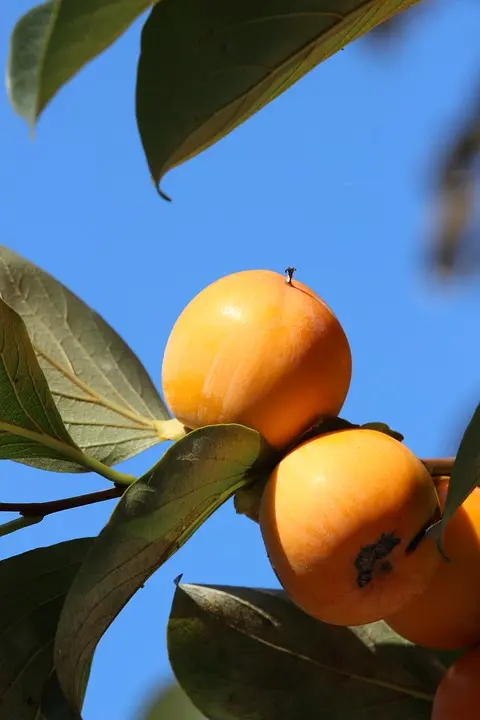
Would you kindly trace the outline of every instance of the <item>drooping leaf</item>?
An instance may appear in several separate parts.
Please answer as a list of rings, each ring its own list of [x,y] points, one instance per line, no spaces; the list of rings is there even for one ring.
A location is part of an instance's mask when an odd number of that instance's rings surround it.
[[[62,86],[66,83],[85,65],[111,45],[152,2],[144,0],[55,0],[50,0],[33,8],[20,18],[12,32],[7,70],[7,86],[11,102],[17,113],[33,126],[43,109]]]
[[[150,703],[145,715],[141,715],[141,720],[205,720],[205,717],[196,708],[178,684],[171,683],[160,690],[158,697]]]
[[[79,462],[82,455],[67,431],[50,392],[47,382],[39,364],[24,322],[20,315],[0,297],[0,459],[8,459],[36,464],[57,465],[67,469],[84,469]]]
[[[441,523],[442,529],[475,488],[480,485],[480,403],[479,403],[469,423],[461,441],[453,466],[449,483],[443,516]]]
[[[200,711],[219,720],[285,720],[323,717],[335,720],[430,720],[432,696],[445,669],[436,656],[401,639],[382,622],[352,628],[336,627],[317,622],[298,609],[279,591],[231,587],[183,584],[177,586],[168,626],[167,638],[170,661],[177,680]]]
[[[210,426],[193,431],[170,447],[150,472],[126,490],[106,526],[95,542],[73,584],[62,612],[56,641],[55,662],[62,689],[73,704],[78,703],[79,691],[83,684],[83,672],[100,638],[125,604],[152,574],[187,541],[203,522],[238,489],[271,466],[271,451],[257,432],[243,426],[233,424]]]
[[[94,538],[83,538],[40,548],[3,560],[0,564],[0,720],[38,720],[39,716],[46,720],[56,720],[52,713],[41,712],[45,689],[49,692],[55,682],[53,664],[53,643],[59,616],[68,589],[86,553],[92,544]],[[57,694],[55,706],[59,709],[68,707],[64,698]],[[58,720],[69,720],[77,715],[57,715]],[[86,684],[79,693],[82,703]]]
[[[157,185],[168,170],[185,161],[216,142],[292,85],[309,71],[349,43],[400,11],[415,4],[420,0],[266,0],[202,0],[163,0],[154,5],[143,29],[137,80],[137,123],[152,178]]]
[[[95,312],[51,275],[4,246],[0,246],[0,292],[4,299],[23,317],[40,364],[47,379],[56,405],[71,436],[82,450],[107,465],[111,466],[142,451],[163,439],[174,438],[179,429],[177,421],[170,420],[164,404],[141,362],[117,333]],[[46,467],[36,461],[30,464]],[[47,469],[62,469],[48,466]]]

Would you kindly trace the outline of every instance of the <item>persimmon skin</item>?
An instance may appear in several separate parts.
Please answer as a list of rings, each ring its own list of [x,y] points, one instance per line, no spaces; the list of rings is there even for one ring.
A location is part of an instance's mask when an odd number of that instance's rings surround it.
[[[223,277],[209,285],[191,300],[177,319],[166,345],[162,367],[162,387],[165,400],[174,416],[187,427],[192,428],[221,423],[240,423],[257,430],[275,447],[284,448],[322,415],[338,415],[349,389],[352,371],[351,352],[347,338],[337,318],[319,296],[295,278],[289,284],[284,276],[270,270],[247,270]]]
[[[446,525],[443,542],[444,551],[449,561],[442,560],[431,582],[423,593],[414,599],[391,617],[387,617],[386,621],[396,632],[414,643],[438,650],[461,650],[480,643],[480,488],[475,488],[471,494],[455,513]],[[442,509],[445,503],[449,481],[444,479],[436,485]]]
[[[438,497],[431,476],[418,458],[398,441],[378,431],[362,429],[349,429],[326,434],[303,443],[284,457],[268,479],[260,504],[259,523],[269,559],[281,585],[294,603],[308,614],[326,623],[337,625],[357,625],[376,621],[393,612],[425,589],[440,561],[440,555],[434,541],[424,538],[409,552],[411,543],[439,511]],[[371,555],[374,548],[377,552],[377,560]]]
[[[440,682],[434,699],[431,720],[478,720],[480,712],[480,647],[476,646],[468,651],[452,663]]]

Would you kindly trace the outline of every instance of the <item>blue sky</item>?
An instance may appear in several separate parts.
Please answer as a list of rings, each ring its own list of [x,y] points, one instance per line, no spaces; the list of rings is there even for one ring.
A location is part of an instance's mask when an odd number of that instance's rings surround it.
[[[450,455],[461,426],[478,401],[480,339],[477,331],[480,284],[475,280],[456,282],[446,290],[425,273],[424,255],[429,229],[429,185],[435,157],[448,133],[461,119],[480,72],[480,12],[471,0],[436,0],[436,15],[426,6],[398,44],[391,43],[384,54],[360,40],[319,67],[263,111],[205,153],[170,173],[162,184],[174,203],[162,202],[151,187],[134,119],[134,88],[141,22],[136,23],[116,45],[82,72],[52,103],[39,122],[35,142],[30,141],[27,126],[12,112],[4,92],[0,97],[3,160],[0,164],[0,241],[47,269],[102,314],[135,350],[158,385],[164,344],[179,312],[202,287],[223,274],[254,267],[283,271],[288,264],[298,268],[297,277],[314,289],[332,306],[348,333],[353,355],[353,385],[341,415],[355,421],[383,420],[405,434],[407,444],[422,457]],[[85,720],[136,720],[147,698],[169,675],[164,633],[177,574],[184,573],[185,581],[278,586],[265,556],[257,526],[235,515],[230,502],[139,591],[101,641],[96,654],[84,710]],[[0,558],[74,537],[97,534],[113,509],[113,502],[52,516],[41,524],[1,539]],[[44,500],[102,489],[106,484],[98,477],[49,474],[4,461],[1,471],[2,501]],[[9,31],[30,2],[11,0],[0,6],[0,59],[5,67]],[[125,471],[141,474],[164,450],[160,446],[124,464]]]

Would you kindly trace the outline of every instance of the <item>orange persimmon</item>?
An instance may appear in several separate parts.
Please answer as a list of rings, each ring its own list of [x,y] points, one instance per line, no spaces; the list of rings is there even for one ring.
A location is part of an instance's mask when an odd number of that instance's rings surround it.
[[[334,625],[358,625],[378,620],[398,609],[426,587],[438,566],[441,557],[434,541],[423,537],[426,528],[439,514],[439,501],[432,478],[420,460],[406,447],[392,437],[375,430],[350,429],[329,433],[304,442],[285,456],[268,479],[260,504],[259,522],[267,554],[280,583],[293,602],[307,613],[320,620]]]
[[[424,592],[386,620],[396,632],[414,643],[440,650],[464,649],[480,643],[480,488],[475,488],[449,521],[445,528],[443,545],[448,561],[442,560],[431,582]],[[442,479],[437,488],[441,506],[445,503],[448,487],[448,479]]]
[[[192,428],[221,423],[241,423],[257,430],[274,446],[285,447],[321,415],[338,415],[350,386],[352,368],[350,346],[341,325],[329,307],[310,289],[294,278],[290,281],[275,272],[267,270],[247,270],[223,277],[208,286],[192,299],[179,316],[167,341],[162,366],[162,387],[166,402],[174,416],[187,427]]]
[[[469,650],[453,662],[441,680],[434,698],[431,720],[477,720],[480,715],[480,648],[478,646]]]

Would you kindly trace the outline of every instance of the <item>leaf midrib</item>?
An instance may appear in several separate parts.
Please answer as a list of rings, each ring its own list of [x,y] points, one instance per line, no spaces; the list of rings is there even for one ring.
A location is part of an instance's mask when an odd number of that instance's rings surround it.
[[[70,396],[66,393],[56,391],[51,394],[68,399],[77,399],[80,401],[88,401],[110,410],[140,425],[144,428],[155,429],[155,419],[151,420],[134,412],[129,412],[126,408],[119,405],[108,400],[83,382],[77,375],[70,372],[34,344],[35,352],[65,377],[74,385],[87,394],[87,398]],[[109,422],[104,425],[110,427]]]
[[[224,621],[234,631],[261,644],[315,666],[324,671],[340,675],[349,679],[367,683],[378,687],[382,687],[420,700],[424,700],[431,703],[434,699],[434,695],[384,681],[353,673],[322,663],[307,655],[290,650],[282,645],[279,645],[268,641],[251,632],[247,632],[240,626],[232,625],[224,619]],[[252,609],[252,604],[234,595],[235,601]],[[221,590],[215,589],[215,593],[231,596]],[[202,607],[190,594],[189,597],[194,600],[196,605]]]
[[[137,413],[129,403],[129,406],[133,412],[131,413],[124,407],[109,401],[80,380],[76,374],[69,357],[50,328],[41,315],[35,314],[35,320],[41,324],[44,330],[59,348],[73,372],[69,371],[65,366],[58,363],[49,355],[32,342],[35,353],[41,357],[74,385],[85,392],[92,402],[102,407],[109,409],[118,414],[142,425],[147,428],[156,430],[155,418],[150,419]],[[3,261],[3,265],[20,299],[29,307],[28,303],[23,294],[9,264]],[[35,276],[42,287],[44,295],[53,306],[51,297],[44,283],[41,274]],[[91,363],[101,374],[106,382],[115,389],[109,379],[89,355]],[[117,365],[117,369],[136,395],[140,398],[147,409],[149,408],[132,386],[129,380]],[[66,322],[72,339],[78,344],[80,343]],[[87,352],[85,347],[81,345],[82,351]],[[62,393],[57,392],[56,396],[63,396]]]

